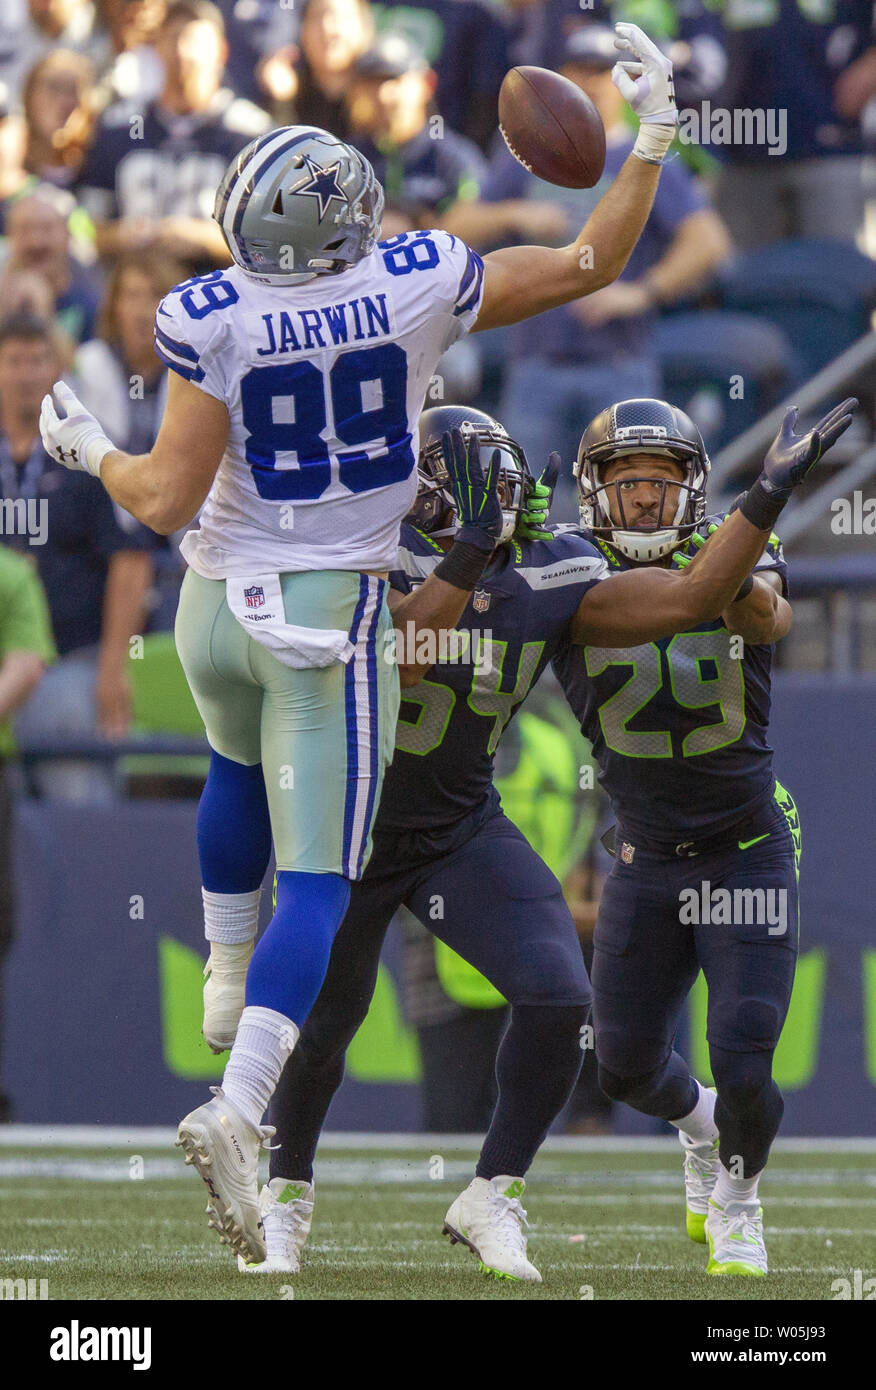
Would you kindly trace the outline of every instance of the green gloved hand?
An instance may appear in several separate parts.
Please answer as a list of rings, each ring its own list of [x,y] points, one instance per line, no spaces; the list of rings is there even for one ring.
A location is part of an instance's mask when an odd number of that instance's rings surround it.
[[[531,485],[515,530],[515,536],[527,540],[550,540],[554,538],[554,532],[547,527],[548,515],[554,490],[561,466],[561,459],[558,453],[552,451],[547,465],[540,478]]]

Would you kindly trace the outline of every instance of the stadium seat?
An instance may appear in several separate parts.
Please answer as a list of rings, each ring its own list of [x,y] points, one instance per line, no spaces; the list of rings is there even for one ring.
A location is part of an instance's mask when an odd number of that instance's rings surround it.
[[[800,364],[784,330],[750,314],[715,310],[701,310],[694,313],[673,315],[659,320],[656,333],[657,352],[664,381],[664,396],[686,410],[700,427],[710,451],[714,453],[762,417],[799,378]]]
[[[836,241],[803,238],[779,242],[741,254],[717,275],[725,308],[752,313],[781,327],[793,343],[802,371],[801,381],[807,379],[869,330],[871,313],[876,305],[876,263],[853,247]]]
[[[177,654],[172,632],[159,632],[144,636],[142,656],[128,661],[128,671],[132,689],[133,709],[133,733],[172,734],[194,737],[204,734],[204,726],[193,699]],[[121,771],[128,779],[142,777],[204,780],[210,763],[208,757],[145,755],[124,758]]]

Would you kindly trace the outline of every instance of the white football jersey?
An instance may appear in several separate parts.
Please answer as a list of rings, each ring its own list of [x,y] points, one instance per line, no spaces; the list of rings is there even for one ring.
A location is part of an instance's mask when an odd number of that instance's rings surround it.
[[[418,419],[439,358],[476,320],[483,291],[483,264],[479,256],[458,239],[440,230],[391,237],[349,271],[294,286],[271,286],[235,266],[179,284],[158,306],[155,331],[156,352],[168,366],[226,405],[231,419],[228,445],[196,528],[184,537],[181,553],[197,572],[210,579],[305,570],[389,570],[396,565],[400,522],[410,509],[417,490]]]

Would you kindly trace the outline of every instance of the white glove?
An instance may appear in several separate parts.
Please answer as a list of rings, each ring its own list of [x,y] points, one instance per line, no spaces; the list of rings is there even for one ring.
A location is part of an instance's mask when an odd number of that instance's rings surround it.
[[[40,417],[40,431],[44,447],[49,455],[69,469],[88,472],[99,478],[101,465],[106,454],[115,451],[116,447],[103,431],[95,417],[89,413],[72,390],[62,380],[53,386],[53,392],[65,414],[58,416],[51,395],[46,395],[42,401]]]
[[[619,61],[612,71],[612,80],[640,120],[640,129],[634,150],[637,157],[660,164],[673,139],[678,118],[674,92],[672,62],[637,25],[619,22],[615,27],[616,33],[615,46],[622,52],[632,54],[634,61]]]

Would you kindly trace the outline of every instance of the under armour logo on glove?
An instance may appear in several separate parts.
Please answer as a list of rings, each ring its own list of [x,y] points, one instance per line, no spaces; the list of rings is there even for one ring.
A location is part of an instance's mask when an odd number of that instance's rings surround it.
[[[101,464],[106,454],[115,450],[115,446],[104,433],[96,418],[89,413],[73,392],[62,380],[53,386],[54,394],[65,413],[62,417],[57,413],[51,394],[43,398],[40,417],[40,432],[46,452],[66,467],[89,472],[99,477]]]

